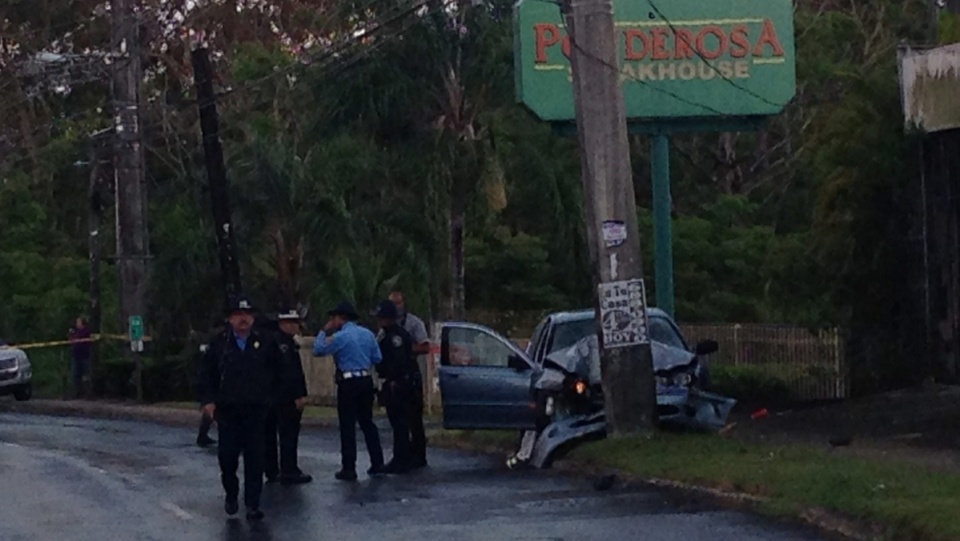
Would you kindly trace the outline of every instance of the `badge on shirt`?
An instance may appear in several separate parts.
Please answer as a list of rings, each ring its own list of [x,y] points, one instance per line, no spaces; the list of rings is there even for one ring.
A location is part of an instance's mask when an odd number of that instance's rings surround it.
[[[392,342],[393,346],[398,348],[402,346],[403,345],[403,341],[401,337],[402,336],[395,336],[392,338]]]
[[[261,344],[257,341],[256,341],[253,343],[254,349],[259,349],[260,345]]]

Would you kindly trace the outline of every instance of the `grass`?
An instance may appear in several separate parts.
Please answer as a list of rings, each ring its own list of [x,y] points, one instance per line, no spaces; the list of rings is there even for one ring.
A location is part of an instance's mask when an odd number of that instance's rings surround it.
[[[960,540],[960,522],[956,519],[960,504],[960,476],[942,473],[899,461],[871,460],[844,456],[840,453],[797,445],[781,446],[748,444],[712,435],[659,433],[649,438],[610,439],[582,446],[574,451],[570,458],[601,466],[610,467],[644,478],[658,478],[747,493],[766,498],[762,511],[795,516],[810,508],[821,508],[880,525],[894,536],[922,539]]]

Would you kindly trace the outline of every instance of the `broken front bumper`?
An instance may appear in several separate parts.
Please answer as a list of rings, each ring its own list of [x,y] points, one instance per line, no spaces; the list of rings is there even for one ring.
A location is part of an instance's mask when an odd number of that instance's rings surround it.
[[[737,400],[693,388],[671,387],[662,387],[658,389],[657,399],[659,419],[661,423],[698,429],[713,430],[718,430],[726,425],[728,417]]]
[[[696,389],[658,387],[657,401],[660,423],[703,430],[717,430],[725,426],[730,412],[736,403],[736,400]],[[603,436],[606,424],[603,410],[591,414],[575,416],[558,419],[547,426],[537,438],[529,463],[536,468],[544,468],[550,465],[554,453],[561,447],[571,442],[591,436]]]

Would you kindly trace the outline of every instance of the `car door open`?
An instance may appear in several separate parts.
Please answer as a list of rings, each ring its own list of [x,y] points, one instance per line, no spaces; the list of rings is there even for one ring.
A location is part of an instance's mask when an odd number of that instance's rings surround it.
[[[442,323],[439,380],[443,410],[444,429],[532,429],[535,425],[535,414],[530,391],[535,368],[524,352],[505,338],[482,326],[464,323]]]

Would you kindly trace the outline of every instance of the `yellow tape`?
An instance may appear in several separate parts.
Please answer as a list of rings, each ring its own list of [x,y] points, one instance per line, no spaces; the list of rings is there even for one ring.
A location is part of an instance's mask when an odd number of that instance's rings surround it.
[[[128,341],[128,336],[115,334],[100,334],[98,335],[92,335],[91,338],[74,340],[66,340],[42,342],[31,343],[12,346],[0,346],[0,350],[5,349],[21,349],[21,350],[70,345],[77,343],[90,343],[106,339],[120,341]],[[146,335],[142,340],[147,343],[153,339]]]

